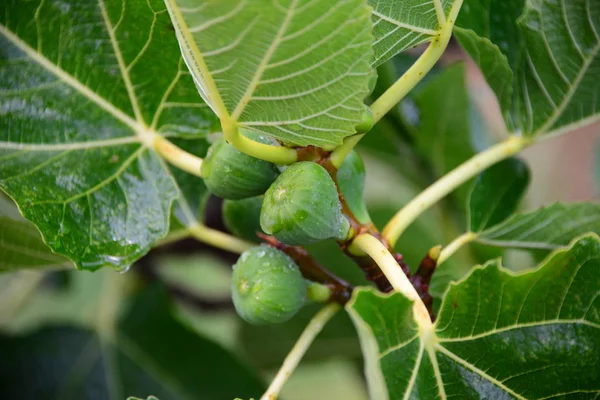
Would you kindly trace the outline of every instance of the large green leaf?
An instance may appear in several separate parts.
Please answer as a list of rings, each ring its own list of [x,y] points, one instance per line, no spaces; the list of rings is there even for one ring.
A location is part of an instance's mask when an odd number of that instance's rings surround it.
[[[375,40],[373,65],[378,66],[402,51],[422,43],[431,41],[439,35],[440,25],[440,18],[447,15],[455,0],[434,0],[430,1],[420,0],[391,1],[387,0],[369,0],[369,4],[373,7],[373,23]]]
[[[565,204],[558,203],[533,211],[516,214],[502,223],[485,230],[477,235],[476,241],[487,245],[538,250],[553,250],[567,245],[573,237],[589,232],[600,234],[600,204],[587,203]]]
[[[216,119],[194,90],[192,78],[185,69],[165,7],[160,0],[133,0],[63,1],[53,0],[24,2],[17,0],[8,0],[0,10],[0,108],[3,116],[0,120],[0,187],[16,200],[22,214],[38,226],[45,240],[53,250],[68,257],[81,268],[94,269],[107,265],[123,270],[149,249],[153,243],[168,231],[171,204],[178,196],[179,188],[163,161],[148,147],[156,136],[201,137],[214,128]]]
[[[48,268],[68,268],[73,266],[71,262],[64,258],[51,252],[47,245],[43,242],[40,234],[33,224],[26,220],[21,216],[13,202],[0,193],[0,243],[0,272],[29,268],[43,269]]]
[[[368,289],[359,289],[347,307],[358,329],[366,361],[366,372],[372,399],[432,399],[436,398],[497,399],[595,398],[600,395],[600,365],[597,361],[600,348],[600,239],[593,234],[575,241],[570,248],[557,251],[535,271],[514,275],[502,268],[497,261],[475,268],[465,280],[451,286],[444,299],[437,322],[431,328],[418,326],[413,317],[412,302],[399,293],[384,295]]]
[[[229,400],[238,396],[259,396],[263,389],[262,383],[254,376],[232,355],[214,343],[198,336],[190,329],[173,318],[164,291],[158,287],[146,291],[135,300],[117,327],[113,338],[86,329],[69,327],[47,327],[27,336],[0,336],[0,390],[5,398],[32,399],[49,398],[78,399],[124,399],[129,395],[145,397],[151,394],[163,399],[190,399]]]
[[[596,78],[600,72],[600,9],[596,3],[585,0],[556,1],[552,0],[492,0],[485,2],[477,0],[466,0],[457,23],[462,29],[456,29],[457,37],[465,49],[478,63],[498,98],[510,130],[528,135],[551,134],[568,131],[577,126],[597,120],[600,113],[600,106],[596,100],[600,89],[600,81]]]
[[[529,169],[525,163],[516,158],[509,158],[487,169],[477,177],[470,194],[468,211],[469,227],[472,232],[479,232],[499,224],[515,212],[529,184]]]
[[[340,145],[344,137],[354,134],[364,108],[363,99],[368,93],[368,85],[372,72],[370,66],[373,37],[371,33],[370,12],[365,0],[342,0],[334,2],[323,0],[290,0],[274,2],[270,0],[223,0],[218,2],[206,0],[166,0],[175,27],[184,57],[202,96],[224,123],[266,133],[290,145],[314,145],[330,148]]]

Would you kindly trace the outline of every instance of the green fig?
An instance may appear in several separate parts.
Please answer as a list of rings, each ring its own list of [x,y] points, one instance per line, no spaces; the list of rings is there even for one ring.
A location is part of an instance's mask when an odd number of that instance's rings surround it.
[[[287,168],[270,187],[265,194],[260,219],[261,226],[264,232],[274,236],[280,241],[289,245],[306,245],[330,238],[343,240],[348,237],[350,229],[350,223],[343,214],[336,187],[328,172],[319,164],[304,161],[294,164]]]
[[[239,151],[222,137],[211,145],[201,168],[201,173],[210,192],[222,198],[237,200],[257,196],[263,194],[279,174],[278,168],[272,163],[252,157]],[[262,135],[248,130],[242,133],[249,138],[258,142],[272,144],[273,140],[264,135]]]
[[[364,193],[365,173],[365,169],[363,161],[356,151],[352,150],[345,158],[337,173],[337,180],[339,189],[343,196],[347,206],[360,224],[369,224],[371,220],[363,198]]]
[[[295,262],[285,253],[267,245],[260,245],[244,252],[233,267],[232,292],[232,297],[235,308],[239,316],[246,321],[255,325],[281,323],[287,321],[301,309],[306,302],[307,284]]]
[[[239,237],[255,242],[260,241],[256,232],[262,232],[260,224],[260,214],[263,201],[263,196],[258,196],[240,200],[224,200],[222,209],[223,221],[227,229],[232,233]]]
[[[367,107],[365,111],[362,113],[361,118],[361,123],[357,124],[355,128],[357,133],[365,133],[371,130],[374,125],[374,118],[370,108]]]

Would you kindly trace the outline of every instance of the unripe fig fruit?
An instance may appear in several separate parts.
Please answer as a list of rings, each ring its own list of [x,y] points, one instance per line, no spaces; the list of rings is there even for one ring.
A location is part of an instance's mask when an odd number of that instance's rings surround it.
[[[364,193],[365,171],[364,163],[356,151],[352,150],[345,158],[337,173],[337,180],[339,189],[344,197],[346,204],[359,223],[364,224],[369,224],[371,220],[363,198]]]
[[[370,108],[367,108],[363,113],[361,116],[361,123],[357,124],[355,128],[357,133],[362,134],[360,133],[365,133],[371,130],[374,124],[374,118]]]
[[[232,297],[235,308],[239,316],[246,321],[253,324],[272,324],[285,322],[298,312],[306,302],[307,283],[301,274],[299,268],[291,258],[283,252],[267,245],[260,245],[244,252],[233,267],[232,292]]]
[[[335,184],[325,169],[321,166],[312,162],[299,162],[287,168],[277,179],[266,192],[261,211],[260,223],[264,232],[274,236],[280,241],[289,245],[306,245],[330,238],[341,240],[348,238],[350,227],[349,222],[342,213],[341,206]]]
[[[238,200],[225,200],[223,203],[222,214],[224,223],[229,231],[239,237],[252,241],[258,242],[260,238],[255,234],[262,231],[260,224],[260,214],[263,201],[263,196],[258,196],[246,199]]]
[[[232,145],[227,143],[222,136],[210,146],[206,157],[202,164],[201,173],[210,192],[222,198],[238,200],[263,194],[279,174],[278,168],[272,163],[252,157],[241,152]],[[244,131],[243,134],[249,138],[258,142],[273,144],[272,138],[250,131]]]

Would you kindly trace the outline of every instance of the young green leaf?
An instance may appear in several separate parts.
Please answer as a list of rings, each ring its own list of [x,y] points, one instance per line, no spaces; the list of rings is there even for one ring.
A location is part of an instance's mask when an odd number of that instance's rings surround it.
[[[72,268],[73,264],[68,260],[61,256],[51,252],[49,247],[43,241],[39,232],[34,225],[21,216],[13,202],[7,198],[0,192],[0,243],[0,272],[10,271],[22,269],[68,268]]]
[[[479,232],[499,224],[515,212],[529,184],[529,169],[525,163],[516,158],[509,158],[487,169],[478,176],[471,191],[468,209],[468,226],[472,232]]]
[[[386,0],[369,0],[369,4],[373,7],[372,17],[375,37],[373,66],[378,66],[397,54],[421,43],[432,41],[439,33],[440,26],[444,21],[455,0],[435,0],[431,1],[411,0],[397,2]]]
[[[573,242],[570,248],[557,251],[535,271],[514,275],[502,268],[497,261],[475,268],[467,278],[451,287],[446,294],[434,329],[419,329],[412,315],[412,302],[399,294],[383,295],[370,289],[360,289],[346,307],[357,327],[366,361],[366,372],[372,399],[447,398],[542,399],[567,394],[594,397],[600,394],[600,368],[596,362],[600,347],[600,304],[597,300],[597,289],[600,284],[600,237],[588,235]]]
[[[585,0],[577,0],[558,2],[547,0],[528,1],[520,0],[492,0],[484,4],[477,0],[465,0],[464,9],[457,23],[462,29],[456,31],[458,40],[479,65],[498,98],[509,129],[532,136],[543,134],[554,134],[568,131],[577,126],[597,120],[600,113],[600,106],[595,100],[600,90],[600,82],[597,78],[600,46],[600,14]]]
[[[558,203],[529,212],[516,214],[502,223],[485,230],[478,235],[476,241],[487,245],[537,250],[553,250],[567,245],[572,237],[589,232],[600,234],[600,204],[589,203],[567,204]]]
[[[195,91],[191,77],[187,74],[164,6],[141,0],[129,0],[125,8],[120,1],[85,4],[75,0],[34,2],[8,0],[0,14],[0,39],[2,43],[0,83],[3,93],[0,104],[6,115],[0,121],[0,187],[16,200],[22,213],[38,227],[46,241],[55,252],[65,255],[82,268],[94,269],[107,265],[124,270],[168,231],[171,204],[178,195],[179,188],[163,162],[149,147],[158,135],[200,137],[214,128],[215,119]]]
[[[226,126],[235,126],[266,133],[290,145],[313,145],[330,148],[340,145],[344,137],[354,134],[364,109],[363,99],[369,92],[368,86],[372,71],[370,65],[373,37],[371,33],[370,10],[365,0],[313,1],[288,0],[274,3],[270,0],[245,0],[207,1],[166,0],[186,62],[202,96]]]
[[[61,326],[43,328],[29,335],[12,337],[4,335],[0,336],[0,348],[3,355],[0,359],[0,390],[6,398],[30,399],[49,398],[81,399],[90,398],[89,393],[95,393],[93,398],[106,399],[111,398],[122,399],[129,395],[145,397],[151,393],[160,399],[186,398],[195,399],[230,399],[242,393],[249,396],[258,396],[264,389],[262,383],[241,364],[237,358],[214,343],[199,336],[188,327],[175,319],[172,315],[166,293],[160,287],[152,287],[137,297],[118,325],[114,338],[108,338],[91,330]]]

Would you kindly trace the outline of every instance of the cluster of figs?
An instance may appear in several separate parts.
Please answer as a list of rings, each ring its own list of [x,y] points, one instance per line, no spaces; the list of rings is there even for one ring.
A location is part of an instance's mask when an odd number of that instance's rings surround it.
[[[254,241],[258,240],[257,231],[274,237],[283,244],[291,246],[305,246],[328,239],[344,241],[351,235],[351,224],[342,211],[338,188],[355,219],[361,223],[369,223],[370,219],[362,200],[364,184],[364,165],[357,153],[351,152],[337,171],[336,184],[327,170],[317,162],[303,161],[284,167],[252,157],[241,152],[222,138],[212,144],[202,165],[202,175],[210,192],[224,199],[223,208],[224,223],[230,231],[240,237]],[[233,267],[232,298],[237,313],[247,322],[255,324],[272,324],[287,321],[307,303],[329,301],[329,289],[325,286],[304,279],[297,264],[283,251],[262,243],[244,252]],[[279,145],[273,138],[255,132],[242,130],[242,134],[256,142]]]

